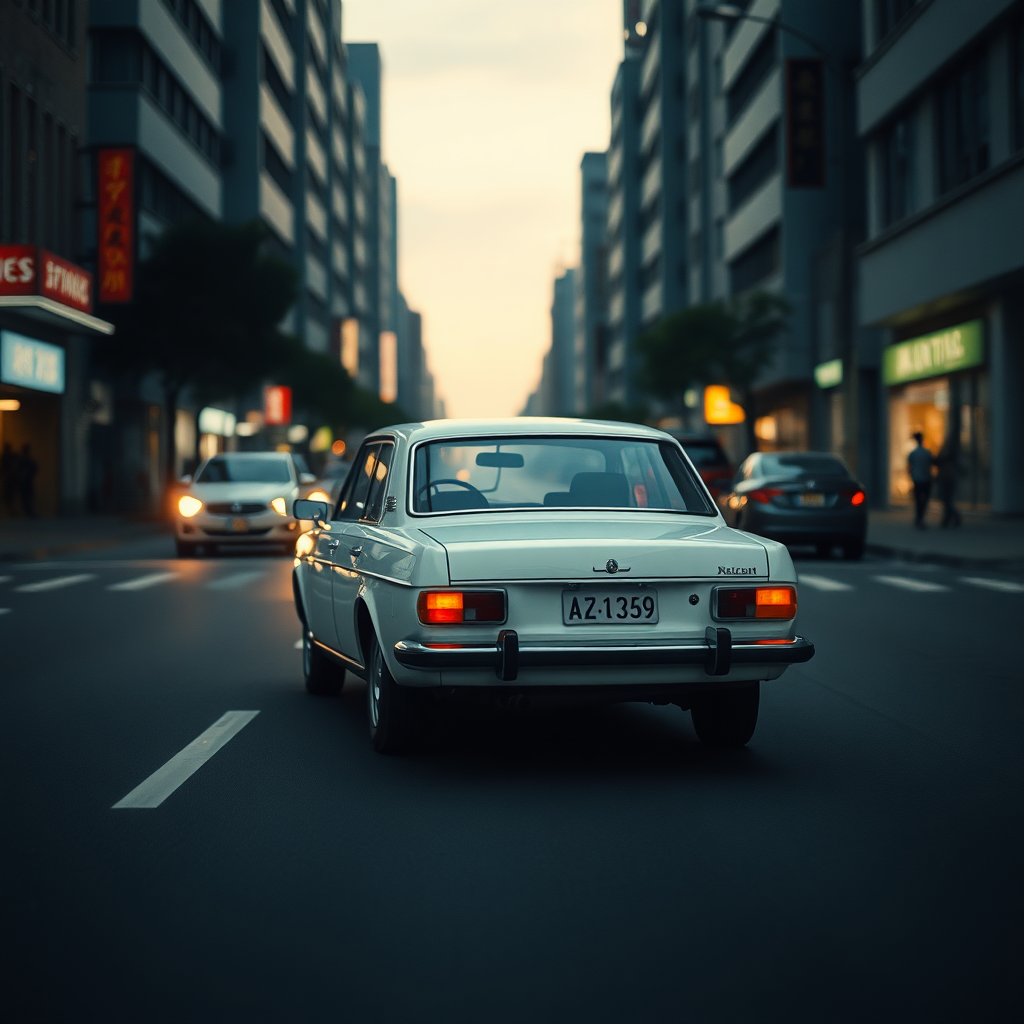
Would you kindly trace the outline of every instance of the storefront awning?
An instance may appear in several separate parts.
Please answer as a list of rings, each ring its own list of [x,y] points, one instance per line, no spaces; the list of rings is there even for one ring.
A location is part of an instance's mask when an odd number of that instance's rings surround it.
[[[113,324],[90,314],[83,312],[44,296],[36,295],[9,295],[0,297],[0,312],[8,310],[51,325],[68,329],[72,323],[80,328],[106,335],[113,334],[115,329]]]

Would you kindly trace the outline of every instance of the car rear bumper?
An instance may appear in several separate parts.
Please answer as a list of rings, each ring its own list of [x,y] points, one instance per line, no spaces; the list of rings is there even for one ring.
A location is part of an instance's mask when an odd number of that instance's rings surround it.
[[[574,645],[521,643],[515,630],[501,630],[495,643],[457,644],[422,643],[408,638],[394,645],[394,658],[405,668],[429,671],[492,669],[501,681],[516,680],[520,668],[603,668],[617,666],[702,666],[708,676],[726,676],[734,665],[783,666],[810,661],[814,654],[814,643],[801,637],[732,641],[729,629],[708,627],[704,640],[683,643],[618,645],[606,644]]]

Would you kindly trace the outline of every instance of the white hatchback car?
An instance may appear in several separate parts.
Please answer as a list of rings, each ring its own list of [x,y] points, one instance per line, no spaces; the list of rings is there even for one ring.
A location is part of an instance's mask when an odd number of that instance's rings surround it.
[[[299,495],[301,485],[312,483],[315,478],[310,474],[300,472],[290,454],[275,452],[225,453],[214,456],[203,463],[178,500],[175,521],[176,552],[181,557],[193,556],[201,549],[240,544],[274,545],[290,553],[303,526],[290,515],[291,505]]]
[[[777,679],[789,664],[810,660],[814,645],[792,632],[797,609],[796,571],[784,545],[729,529],[679,443],[656,429],[608,422],[523,418],[508,420],[435,422],[394,426],[366,438],[334,509],[323,502],[297,502],[293,513],[318,525],[298,542],[293,577],[294,600],[303,628],[303,669],[310,693],[338,693],[346,670],[366,679],[369,733],[376,750],[388,752],[404,750],[416,733],[425,699],[470,691],[520,705],[539,696],[675,704],[690,711],[699,738],[705,743],[739,747],[751,738],[757,721],[760,681]]]

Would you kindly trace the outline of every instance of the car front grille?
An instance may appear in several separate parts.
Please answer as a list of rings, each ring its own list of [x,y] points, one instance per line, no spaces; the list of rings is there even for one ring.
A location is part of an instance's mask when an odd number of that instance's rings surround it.
[[[229,515],[237,515],[261,513],[266,511],[268,507],[267,503],[255,502],[229,502],[225,503],[211,503],[206,506],[206,511],[212,514]]]
[[[216,529],[204,528],[203,531],[207,536],[226,537],[254,537],[266,535],[270,532],[270,528],[264,528],[252,530],[236,531],[229,529]]]

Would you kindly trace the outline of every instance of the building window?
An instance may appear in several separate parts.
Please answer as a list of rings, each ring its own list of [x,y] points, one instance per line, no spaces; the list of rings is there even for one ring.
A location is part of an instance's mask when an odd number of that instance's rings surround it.
[[[728,203],[730,212],[735,211],[779,169],[777,128],[773,126],[728,178]]]
[[[292,196],[293,182],[292,173],[279,155],[276,149],[266,135],[262,133],[263,165],[273,180],[290,200]]]
[[[140,159],[139,179],[140,183],[139,200],[141,208],[169,224],[174,224],[194,219],[206,219],[197,206],[189,199],[168,179],[148,161]]]
[[[195,0],[164,0],[164,4],[171,12],[214,72],[219,74],[221,69],[221,52],[220,43],[213,29],[204,16]]]
[[[940,192],[945,193],[988,169],[990,162],[990,134],[988,68],[987,56],[983,52],[954,71],[939,88],[936,105],[936,111]]]
[[[874,0],[874,26],[875,46],[877,47],[885,38],[910,12],[919,0]]]
[[[264,47],[261,47],[262,74],[263,80],[267,83],[285,114],[291,119],[292,96],[283,79],[277,69],[273,60]]]
[[[892,123],[882,134],[880,141],[881,171],[880,177],[881,193],[881,211],[883,227],[887,227],[910,214],[916,208],[914,187],[915,171],[913,122],[910,116],[904,116]]]
[[[727,120],[730,125],[736,120],[756,94],[765,80],[774,68],[776,61],[776,33],[774,29],[766,31],[761,41],[748,59],[743,69],[737,77],[726,95]]]
[[[737,295],[759,284],[776,272],[781,266],[781,238],[779,229],[776,227],[763,236],[729,264],[731,294]]]

